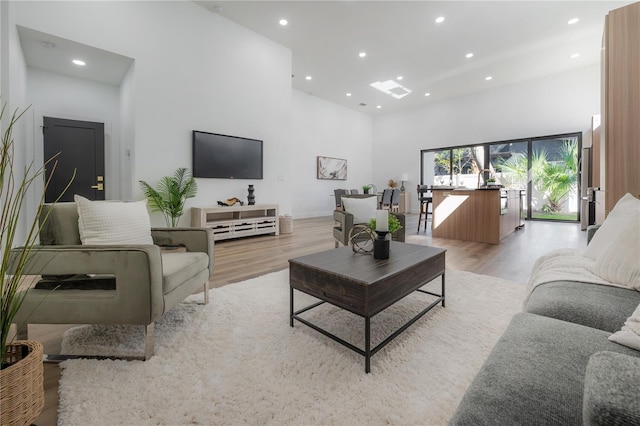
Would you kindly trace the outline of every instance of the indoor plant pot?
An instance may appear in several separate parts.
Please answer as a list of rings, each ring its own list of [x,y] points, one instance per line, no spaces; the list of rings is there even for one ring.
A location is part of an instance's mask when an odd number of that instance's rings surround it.
[[[0,424],[21,426],[32,423],[39,415],[44,405],[43,374],[43,347],[41,343],[34,341],[15,341],[7,345],[7,353],[2,361],[3,365],[9,365],[0,370],[0,404],[2,408],[0,412]]]

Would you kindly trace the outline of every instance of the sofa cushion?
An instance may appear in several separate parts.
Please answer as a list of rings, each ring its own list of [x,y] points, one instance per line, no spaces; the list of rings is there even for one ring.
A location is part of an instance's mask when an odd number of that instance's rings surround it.
[[[610,282],[628,287],[640,291],[640,219],[633,221],[617,239],[606,247],[591,267],[591,272]]]
[[[92,201],[75,194],[74,198],[77,204],[79,220],[78,225],[81,240],[84,245],[150,244],[152,243],[150,220],[146,205],[146,200],[135,202]]]
[[[623,288],[604,285],[567,281],[557,281],[539,285],[534,288],[524,308],[525,312],[536,314],[595,328],[613,333],[621,328],[625,321],[640,302],[640,292]]]
[[[39,220],[41,228],[39,235],[41,245],[80,245],[81,243],[78,225],[78,212],[76,203],[72,202],[61,202],[54,204],[43,204],[41,214]]]
[[[202,271],[207,269],[209,265],[209,259],[207,253],[197,252],[179,252],[173,253],[170,252],[166,253],[161,253],[162,260],[163,280],[163,293],[166,294],[190,279],[196,276]]]
[[[620,199],[608,215],[600,228],[595,234],[587,247],[583,252],[583,256],[594,259],[598,259],[609,245],[616,241],[634,221],[640,220],[640,199],[635,198],[632,194],[628,193]]]
[[[600,425],[640,425],[640,405],[639,401],[640,389],[640,358],[606,351],[595,353],[590,357],[587,367],[585,377],[583,405],[583,420],[585,426]]]
[[[354,224],[359,224],[368,223],[371,219],[375,218],[375,214],[378,204],[376,196],[370,196],[372,197],[360,198],[341,197],[345,212],[352,214],[354,217]]]
[[[617,343],[640,351],[640,304],[639,304],[629,318],[625,322],[621,329],[609,337],[609,340]]]
[[[591,354],[605,350],[640,357],[640,352],[610,342],[607,338],[609,334],[604,331],[529,313],[520,313],[515,315],[465,394],[451,422],[452,425],[582,425],[582,415],[585,371]]]

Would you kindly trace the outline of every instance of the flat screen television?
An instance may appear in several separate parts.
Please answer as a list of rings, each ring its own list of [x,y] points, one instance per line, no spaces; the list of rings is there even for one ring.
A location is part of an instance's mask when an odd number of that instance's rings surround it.
[[[263,141],[245,138],[198,131],[194,130],[192,141],[192,168],[194,177],[205,178],[251,179],[263,179]]]

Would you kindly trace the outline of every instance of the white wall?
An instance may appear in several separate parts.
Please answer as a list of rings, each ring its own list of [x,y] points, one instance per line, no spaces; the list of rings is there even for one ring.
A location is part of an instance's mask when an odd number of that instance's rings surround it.
[[[404,172],[409,173],[409,182],[406,186],[413,189],[419,183],[420,159],[420,149],[454,146],[582,131],[584,141],[590,141],[589,131],[592,116],[600,111],[600,69],[598,64],[586,67],[476,94],[444,101],[409,111],[376,117],[373,122],[373,147],[374,181],[383,181]],[[411,211],[417,212],[414,191]]]
[[[35,123],[35,128],[39,130],[43,123],[43,117],[49,117],[96,122],[102,122],[105,126],[105,195],[107,199],[120,199],[120,129],[119,120],[120,96],[118,87],[32,68],[27,68],[27,102],[34,105]],[[34,152],[37,159],[42,162],[43,144],[42,132],[35,131],[35,139]]]
[[[0,7],[0,107],[7,105],[0,126],[0,133],[3,134],[14,112],[22,113],[27,106],[26,101],[26,63],[20,45],[17,29],[12,23],[15,15],[15,6],[13,2],[2,1]],[[33,120],[33,110],[25,112],[23,116],[14,127],[12,135],[14,142],[14,175],[18,185],[24,175],[22,165],[29,162],[27,145],[24,140],[32,134],[30,130]],[[29,226],[35,216],[36,196],[35,188],[31,188],[23,206],[16,232],[15,244],[22,244],[28,232]]]
[[[191,131],[195,129],[264,140],[264,179],[260,181],[238,181],[215,179],[198,179],[199,191],[197,198],[188,201],[187,207],[195,205],[215,205],[216,201],[235,196],[246,199],[248,183],[256,186],[256,203],[279,203],[282,211],[291,211],[291,157],[285,154],[291,151],[291,51],[191,2],[46,2],[16,2],[15,24],[130,57],[135,60],[135,70],[127,86],[132,89],[131,99],[126,101],[132,108],[133,122],[126,123],[123,132],[133,130],[133,141],[123,134],[124,146],[132,145],[132,179],[124,194],[130,191],[135,200],[143,197],[138,185],[138,179],[153,183],[163,176],[172,174],[177,167],[191,167]],[[157,214],[152,220],[157,225],[164,223]],[[187,225],[190,219],[186,214],[180,224]]]
[[[132,183],[134,178],[133,167],[133,154],[135,150],[135,113],[134,102],[135,88],[134,84],[135,62],[130,67],[123,79],[120,86],[120,107],[119,109],[121,126],[119,135],[121,143],[120,158],[120,180],[119,185],[121,192],[121,198],[124,200],[133,200],[133,187]]]
[[[294,90],[292,115],[293,119],[293,142],[292,146],[293,162],[293,216],[297,218],[331,215],[335,207],[333,194],[333,190],[339,188],[358,188],[361,192],[361,186],[371,182],[372,176],[371,158],[372,154],[372,120],[370,116]],[[317,156],[335,157],[347,160],[347,180],[317,180],[316,169]]]

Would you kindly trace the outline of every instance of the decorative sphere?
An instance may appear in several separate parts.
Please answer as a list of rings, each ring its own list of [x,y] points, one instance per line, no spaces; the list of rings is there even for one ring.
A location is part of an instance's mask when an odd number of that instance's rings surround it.
[[[367,254],[373,252],[375,235],[373,231],[369,227],[365,225],[354,225],[349,234],[349,242],[352,247],[352,250],[356,253]]]

